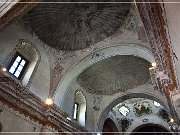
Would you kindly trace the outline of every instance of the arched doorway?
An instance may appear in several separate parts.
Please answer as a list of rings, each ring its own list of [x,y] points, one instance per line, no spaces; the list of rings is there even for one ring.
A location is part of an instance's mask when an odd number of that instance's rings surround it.
[[[106,135],[112,134],[110,135],[116,135],[118,131],[118,130],[114,122],[109,118],[107,118],[104,123],[103,129],[103,133],[101,134]]]
[[[172,133],[170,133],[170,131],[163,127],[163,126],[155,124],[144,124],[140,126],[133,130],[133,132],[129,135],[147,135],[145,134],[150,135],[172,135]]]

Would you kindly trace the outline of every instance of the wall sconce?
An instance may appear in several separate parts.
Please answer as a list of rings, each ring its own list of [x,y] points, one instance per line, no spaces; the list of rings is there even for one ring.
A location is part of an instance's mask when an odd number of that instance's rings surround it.
[[[150,64],[153,66],[151,67],[156,67],[156,63],[154,62]]]
[[[47,98],[45,102],[45,104],[49,106],[53,105],[53,101],[52,98]]]
[[[8,70],[4,67],[0,69],[4,72],[5,72]]]
[[[170,123],[173,123],[174,121],[174,119],[172,117],[170,120]]]

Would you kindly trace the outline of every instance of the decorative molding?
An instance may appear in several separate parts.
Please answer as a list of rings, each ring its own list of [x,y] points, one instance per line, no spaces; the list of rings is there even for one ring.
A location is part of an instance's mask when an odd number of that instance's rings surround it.
[[[17,111],[35,121],[39,123],[50,127],[63,132],[67,131],[72,132],[79,132],[86,131],[84,127],[82,127],[78,124],[73,121],[67,120],[68,114],[64,112],[54,104],[53,106],[47,106],[42,100],[32,93],[31,94],[30,90],[24,87],[18,82],[10,77],[5,73],[1,71],[0,72],[0,76],[1,80],[0,85],[0,100],[10,108],[13,108],[13,110]]]
[[[147,118],[145,118],[143,119],[142,120],[143,123],[148,123],[149,121],[149,119]]]
[[[175,120],[180,121],[175,110],[174,106],[172,105],[172,101],[170,95],[173,91],[177,90],[178,86],[177,79],[174,66],[174,56],[171,48],[171,44],[168,33],[167,29],[168,27],[167,22],[165,16],[165,11],[163,7],[163,3],[159,3],[159,0],[155,0],[154,3],[147,3],[152,1],[151,0],[136,0],[136,1],[141,3],[136,3],[138,9],[143,23],[145,28],[148,39],[151,46],[151,49],[155,59],[158,71],[165,71],[167,74],[170,81],[166,81],[162,83],[162,86],[164,90],[164,93],[166,96],[171,113]]]
[[[104,96],[95,94],[93,96],[93,108],[95,111],[99,111],[101,107],[102,103],[102,97]]]
[[[149,102],[147,101],[141,101],[143,102],[139,102],[135,104],[134,105],[134,112],[137,117],[140,117],[144,115],[150,115],[152,112],[152,107],[151,107]]]
[[[166,71],[171,81],[166,88],[170,91],[173,91],[176,87],[177,89],[177,84],[174,66],[173,63],[173,54],[171,48],[170,42],[168,37],[167,28],[167,22],[165,21],[164,14],[161,3],[147,3],[149,0],[148,1],[146,0],[146,3],[141,3],[137,3],[137,5],[140,15],[145,27],[146,33],[150,43],[153,54],[154,54],[155,60],[157,64],[158,71]],[[138,2],[144,2],[144,0],[135,0]],[[157,2],[159,1],[157,0],[156,0]]]
[[[124,118],[122,119],[117,119],[117,120],[120,125],[122,129],[122,132],[125,132],[132,123],[133,119]]]
[[[19,39],[19,41],[15,47],[8,56],[3,63],[3,66],[7,68],[9,65],[9,64],[12,60],[17,51],[21,53],[24,56],[30,61],[30,66],[31,64],[31,62],[35,62],[36,61],[35,67],[34,68],[29,78],[27,83],[26,83],[25,87],[29,87],[33,79],[38,68],[39,64],[41,60],[41,56],[39,51],[37,47],[31,42],[25,39]],[[14,78],[15,79],[18,81],[19,81],[18,79]]]

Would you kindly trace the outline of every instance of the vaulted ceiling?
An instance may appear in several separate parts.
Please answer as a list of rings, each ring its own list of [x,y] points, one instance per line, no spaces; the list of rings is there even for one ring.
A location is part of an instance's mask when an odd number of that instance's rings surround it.
[[[25,18],[26,21],[29,25],[33,31],[43,42],[52,47],[59,50],[76,50],[83,49],[92,45],[110,36],[116,32],[124,23],[127,17],[131,7],[131,3],[114,3],[116,4],[110,3],[75,3],[77,4],[71,3],[67,4],[67,3],[41,3],[31,10]],[[57,0],[57,2],[60,2],[60,0]]]
[[[134,56],[130,55],[124,55],[122,56],[118,55],[118,56],[111,57],[94,64],[81,73],[77,78],[78,82],[87,92],[92,93],[106,95],[110,95],[118,92],[122,92],[129,89],[133,88],[146,83],[150,78],[149,72],[149,68],[151,65],[149,62],[139,57]]]

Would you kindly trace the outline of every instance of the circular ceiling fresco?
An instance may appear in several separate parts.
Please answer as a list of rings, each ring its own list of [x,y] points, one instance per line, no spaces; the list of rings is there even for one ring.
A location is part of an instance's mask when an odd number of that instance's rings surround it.
[[[61,50],[76,50],[83,49],[92,45],[108,37],[114,33],[124,24],[125,20],[128,15],[130,8],[130,3],[73,3],[40,3],[34,8],[29,12],[26,18],[31,28],[36,34],[38,38],[48,45],[56,49]],[[58,2],[59,0],[55,0]],[[48,0],[43,0],[46,1]],[[124,0],[119,0],[122,1]]]
[[[114,56],[103,60],[89,67],[84,71],[77,77],[77,81],[87,92],[97,94],[105,95],[109,95],[114,94],[118,92],[123,92],[128,89],[131,89],[140,85],[142,85],[146,83],[146,82],[150,80],[149,68],[151,65],[149,62],[139,57],[134,56],[130,55],[117,55],[119,56]]]

